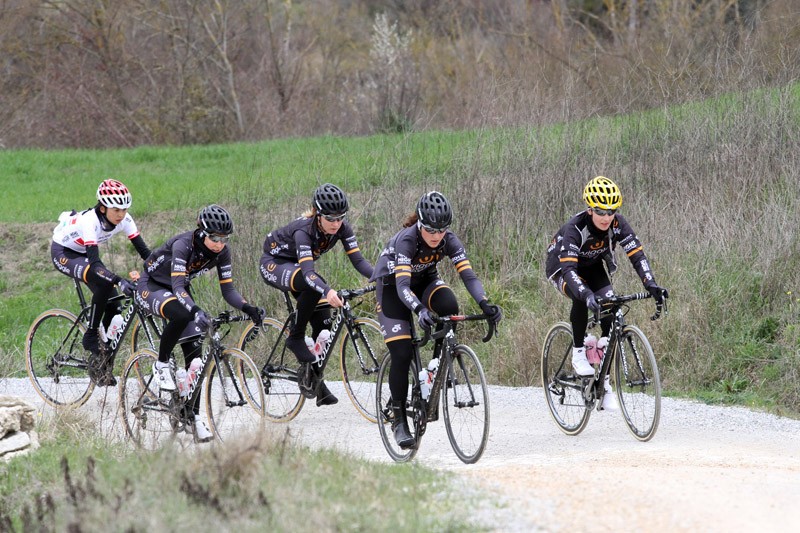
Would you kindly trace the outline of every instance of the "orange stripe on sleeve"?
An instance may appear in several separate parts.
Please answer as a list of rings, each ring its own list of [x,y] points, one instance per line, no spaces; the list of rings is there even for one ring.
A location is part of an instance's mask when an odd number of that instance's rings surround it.
[[[578,259],[576,258],[571,257],[565,257],[567,258],[562,258],[561,257],[560,262],[578,262]]]
[[[641,246],[637,248],[626,254],[629,257],[640,251],[642,251],[643,247]]]

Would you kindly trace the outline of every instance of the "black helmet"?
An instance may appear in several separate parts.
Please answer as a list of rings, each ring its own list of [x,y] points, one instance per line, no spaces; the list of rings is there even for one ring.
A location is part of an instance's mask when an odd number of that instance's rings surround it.
[[[208,234],[213,234],[228,235],[233,233],[234,225],[231,216],[225,209],[218,205],[212,204],[202,209],[198,217],[198,227]]]
[[[313,200],[313,205],[319,214],[332,215],[340,215],[346,213],[349,208],[349,202],[344,192],[338,187],[329,183],[325,183],[317,188],[314,193]]]
[[[449,227],[452,221],[452,210],[449,201],[440,193],[436,191],[432,191],[422,196],[419,201],[417,207],[417,212],[418,218],[422,225],[435,229],[445,229]]]

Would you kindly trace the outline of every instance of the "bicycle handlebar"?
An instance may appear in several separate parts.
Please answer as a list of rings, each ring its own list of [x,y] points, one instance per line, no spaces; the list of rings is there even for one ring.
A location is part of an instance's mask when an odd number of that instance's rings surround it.
[[[362,296],[368,293],[376,290],[376,285],[370,285],[365,287],[356,289],[345,289],[337,291],[337,295],[343,300],[351,299]]]
[[[482,342],[487,342],[496,334],[497,328],[496,323],[490,321],[488,315],[484,314],[475,314],[473,315],[453,315],[440,317],[433,315],[434,320],[438,324],[442,324],[460,322],[486,320],[489,326],[489,329],[486,335],[482,338]],[[432,333],[429,329],[425,329],[423,336],[414,340],[418,347],[423,347],[431,340],[437,340],[442,338],[447,334],[448,328],[443,328],[440,330]]]
[[[602,307],[617,308],[626,303],[632,301],[653,298],[653,294],[643,292],[624,295],[614,295],[606,297],[597,297],[597,303]],[[662,316],[662,313],[666,315],[667,309],[666,298],[662,298],[660,302],[656,302],[656,312],[651,316],[651,320],[656,320]],[[595,319],[599,321],[599,312],[595,312]]]

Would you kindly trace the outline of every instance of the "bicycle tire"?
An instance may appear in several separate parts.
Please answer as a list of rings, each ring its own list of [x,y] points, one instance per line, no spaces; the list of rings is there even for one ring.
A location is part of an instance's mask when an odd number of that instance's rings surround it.
[[[254,325],[250,323],[246,326],[241,336],[238,347],[250,357],[260,372],[264,392],[265,416],[273,422],[288,422],[295,418],[305,404],[305,398],[299,391],[297,379],[299,365],[293,353],[285,349],[283,343],[288,334],[285,330],[282,323],[273,318],[265,318],[258,334],[253,334]],[[271,352],[275,346],[275,353]]]
[[[59,309],[51,309],[39,315],[30,327],[26,340],[26,365],[29,377],[35,389],[45,402],[51,406],[76,408],[83,405],[91,396],[96,384],[88,377],[88,361],[91,354],[82,347],[82,339],[87,327],[73,313]]]
[[[571,369],[571,352],[573,343],[571,326],[565,322],[558,322],[547,333],[542,351],[541,365],[542,385],[549,410],[552,417],[562,432],[572,436],[577,435],[587,426],[592,409],[587,408],[581,389],[579,378],[569,378],[574,375]]]
[[[204,382],[204,392],[207,416],[216,439],[220,442],[251,432],[259,432],[264,429],[265,407],[264,393],[259,370],[246,353],[236,348],[225,348],[218,361],[210,356]]]
[[[372,423],[377,423],[377,417],[375,395],[378,371],[380,363],[388,352],[383,337],[379,323],[373,319],[365,318],[356,318],[355,322],[358,328],[352,337],[349,331],[345,331],[340,346],[340,355],[341,371],[344,387],[351,401],[361,415]]]
[[[615,377],[617,388],[617,395],[626,425],[636,439],[644,442],[650,440],[655,435],[660,421],[661,399],[660,375],[652,348],[644,333],[637,327],[629,325],[624,327],[615,352]]]
[[[126,435],[141,449],[156,450],[173,441],[177,432],[182,426],[180,419],[176,392],[161,391],[152,372],[153,365],[158,359],[157,353],[149,349],[142,349],[129,357],[123,367],[119,384],[119,411]]]
[[[389,406],[391,399],[391,394],[388,383],[391,364],[391,354],[387,353],[380,365],[376,385],[376,411],[378,415],[377,423],[381,439],[388,454],[395,462],[407,462],[413,459],[419,449],[421,438],[415,423],[414,406],[417,402],[413,400],[418,394],[419,388],[415,361],[412,360],[409,369],[409,388],[407,396],[406,407],[409,428],[416,441],[414,446],[403,450],[397,445],[391,425],[394,418],[393,412]]]
[[[446,430],[452,447],[458,458],[464,463],[472,464],[478,461],[484,452],[488,440],[490,423],[490,412],[488,387],[482,366],[477,356],[471,348],[465,345],[456,345],[446,363],[446,374],[442,386],[443,412]]]

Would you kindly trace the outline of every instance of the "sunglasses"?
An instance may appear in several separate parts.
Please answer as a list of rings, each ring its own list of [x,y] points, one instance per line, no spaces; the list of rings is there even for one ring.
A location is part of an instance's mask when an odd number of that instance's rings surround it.
[[[344,220],[346,217],[346,212],[345,214],[335,215],[331,215],[323,214],[321,215],[326,221],[331,222],[338,222]]]
[[[226,243],[229,241],[230,237],[229,235],[207,234],[207,236],[212,242],[217,243]]]
[[[615,214],[617,210],[615,209],[608,209],[592,208],[593,212],[598,215],[601,216],[610,216]]]
[[[442,229],[435,228],[422,224],[419,225],[427,232],[431,234],[441,234],[445,233],[448,229],[447,227]]]

